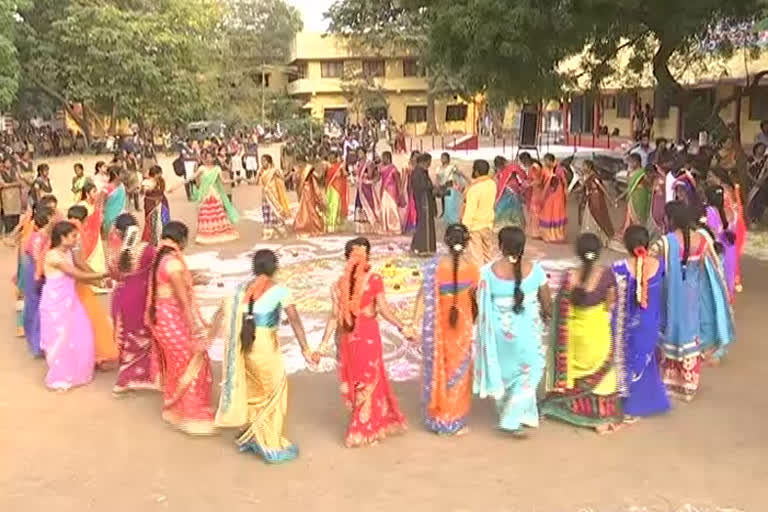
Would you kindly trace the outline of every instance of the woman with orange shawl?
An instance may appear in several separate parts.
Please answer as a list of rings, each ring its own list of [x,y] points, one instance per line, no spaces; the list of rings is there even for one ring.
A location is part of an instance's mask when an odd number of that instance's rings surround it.
[[[297,185],[296,189],[299,200],[299,206],[294,222],[294,231],[299,236],[309,236],[322,234],[324,226],[322,214],[324,207],[324,203],[314,166],[307,162],[303,154],[297,157],[297,167],[295,175],[297,176]]]
[[[466,420],[471,406],[473,365],[472,360],[473,329],[477,308],[475,297],[479,279],[479,268],[467,259],[465,252],[471,234],[463,224],[452,224],[446,229],[445,242],[451,254],[436,258],[425,270],[423,288],[416,302],[416,323],[423,319],[422,344],[424,358],[423,401],[425,426],[432,432],[443,435],[462,435],[467,433]]]
[[[331,151],[331,164],[328,169],[326,175],[326,210],[325,227],[327,233],[334,233],[344,226],[347,216],[348,211],[347,194],[347,178],[344,169],[343,163],[339,160],[338,153]]]
[[[188,241],[188,229],[182,222],[171,221],[164,227],[161,241],[151,270],[145,321],[155,338],[159,350],[163,379],[163,419],[183,432],[192,435],[211,435],[214,431],[214,417],[212,407],[212,373],[203,321],[193,291],[194,279],[187,267],[182,253]]]
[[[568,182],[565,169],[557,163],[554,155],[547,153],[544,157],[541,206],[539,221],[540,233],[542,239],[546,242],[566,242],[567,215],[566,207],[567,197],[567,188]]]
[[[75,286],[77,295],[85,310],[91,325],[95,351],[94,355],[96,367],[102,370],[108,370],[113,369],[119,359],[119,352],[115,342],[111,318],[95,294],[90,283],[78,281]],[[101,219],[98,215],[96,221],[91,222],[86,205],[79,204],[70,208],[67,213],[68,221],[75,226],[80,234],[80,239],[73,252],[74,265],[82,271],[101,274],[106,272],[106,263],[101,260],[101,265],[104,271],[93,269],[90,256],[94,253],[93,233],[101,245],[99,233],[101,225]],[[89,182],[85,186],[94,186]]]
[[[403,333],[404,327],[391,311],[387,302],[381,276],[371,272],[369,263],[370,243],[366,238],[356,238],[346,243],[345,252],[347,262],[344,274],[332,288],[333,307],[319,352],[324,352],[335,332],[338,342],[338,364],[342,394],[346,405],[351,411],[351,419],[346,433],[345,446],[352,447],[375,444],[389,435],[404,432],[407,426],[389,382],[383,360],[381,336],[377,318],[377,313]]]
[[[724,207],[728,220],[729,225],[733,226],[733,230],[735,237],[736,254],[734,284],[736,292],[741,292],[743,288],[741,273],[741,259],[743,255],[747,237],[747,227],[740,186],[734,182],[725,170],[718,168],[714,168],[710,174],[710,180],[716,185],[723,187],[724,192]]]
[[[87,217],[78,227],[80,233],[82,244],[82,254],[85,261],[94,272],[102,273],[106,271],[106,262],[104,248],[101,235],[102,231],[104,215],[104,194],[99,192],[94,183],[87,181],[82,188],[81,195],[81,199],[77,204],[85,207],[87,213]]]
[[[542,167],[540,163],[532,158],[528,153],[521,153],[519,159],[522,166],[527,171],[528,181],[527,185],[528,191],[528,198],[525,198],[528,205],[526,216],[527,221],[526,226],[526,234],[529,239],[541,239],[540,219],[542,204],[544,193],[544,181]]]

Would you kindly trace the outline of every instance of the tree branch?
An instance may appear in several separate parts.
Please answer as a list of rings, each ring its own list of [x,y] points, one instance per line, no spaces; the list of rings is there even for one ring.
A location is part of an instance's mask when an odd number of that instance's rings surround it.
[[[607,65],[608,62],[612,60],[618,55],[620,51],[631,46],[633,46],[643,38],[648,36],[649,31],[644,31],[636,37],[626,41],[623,43],[617,46],[607,55],[600,59],[596,67],[601,67]],[[578,80],[583,76],[589,73],[593,67],[585,69],[573,77],[573,80]]]
[[[713,115],[718,115],[720,111],[721,111],[732,103],[744,97],[752,94],[759,86],[761,79],[768,75],[768,68],[757,73],[751,79],[748,75],[746,79],[747,85],[743,88],[737,88],[734,93],[718,101],[713,108]]]

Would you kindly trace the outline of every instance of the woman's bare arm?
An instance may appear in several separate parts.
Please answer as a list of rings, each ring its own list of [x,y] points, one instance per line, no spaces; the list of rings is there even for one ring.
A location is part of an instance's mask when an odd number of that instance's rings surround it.
[[[551,292],[550,288],[548,283],[544,283],[538,290],[538,299],[540,303],[542,316],[545,318],[550,318],[552,315],[553,304]]]
[[[399,330],[402,331],[404,327],[403,323],[396,317],[390,308],[387,302],[386,297],[383,291],[376,296],[376,308],[378,312],[384,319],[395,327]]]

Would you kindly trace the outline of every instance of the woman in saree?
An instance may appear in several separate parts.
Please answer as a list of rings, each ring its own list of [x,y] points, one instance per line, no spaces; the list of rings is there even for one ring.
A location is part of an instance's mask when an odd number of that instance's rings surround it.
[[[441,168],[438,172],[438,184],[440,188],[441,198],[443,207],[442,216],[444,222],[448,225],[460,223],[463,205],[464,205],[464,192],[469,184],[469,180],[461,172],[458,167],[450,162],[450,158],[446,152],[441,157]]]
[[[271,156],[266,154],[261,157],[261,171],[259,177],[259,181],[263,188],[262,194],[263,238],[267,240],[286,235],[286,225],[290,217],[291,212],[287,197],[284,179],[279,169],[275,167]]]
[[[83,185],[81,199],[77,204],[83,206],[86,210],[87,217],[77,224],[80,234],[82,257],[92,271],[102,273],[106,271],[105,253],[101,235],[101,230],[103,225],[104,195],[99,193],[94,183],[87,182]]]
[[[379,232],[384,235],[400,235],[402,232],[402,225],[400,215],[400,207],[405,204],[404,197],[402,193],[401,177],[399,171],[392,162],[392,156],[391,152],[387,151],[382,154],[382,160],[380,172],[380,217]]]
[[[622,395],[626,387],[623,374],[624,368],[623,331],[623,326],[612,326],[611,315],[617,295],[624,296],[624,290],[617,290],[616,280],[611,269],[597,265],[602,247],[600,240],[594,233],[581,234],[576,243],[576,251],[581,263],[581,269],[567,271],[555,304],[551,331],[553,336],[547,378],[547,395],[542,406],[542,414],[582,427],[594,428],[598,433],[609,433],[623,422]]]
[[[582,233],[593,233],[597,235],[603,247],[607,247],[614,236],[614,229],[608,208],[607,191],[595,168],[594,164],[590,159],[583,162],[583,195],[579,205],[581,230]]]
[[[295,174],[297,178],[297,193],[299,201],[298,210],[294,222],[294,230],[297,236],[316,236],[323,233],[324,225],[322,214],[325,208],[324,201],[314,166],[308,162],[303,155],[298,155]]]
[[[654,242],[667,233],[666,222],[666,215],[664,210],[666,203],[666,171],[659,165],[654,165],[648,176],[651,190],[650,209],[647,223],[647,227],[651,241]]]
[[[670,409],[670,402],[660,373],[657,351],[664,300],[664,267],[658,259],[649,255],[650,238],[648,230],[644,226],[632,225],[624,231],[624,244],[629,256],[624,260],[614,263],[612,268],[617,280],[617,289],[623,291],[623,295],[617,296],[613,320],[614,326],[624,326],[624,354],[626,374],[627,395],[622,403],[626,422],[632,422],[635,418],[664,413]]]
[[[108,268],[110,276],[115,283],[111,303],[111,312],[114,323],[114,339],[119,352],[119,364],[117,378],[112,390],[114,397],[121,397],[130,392],[141,390],[160,390],[160,376],[158,356],[150,330],[145,322],[146,301],[148,294],[149,277],[155,255],[154,245],[140,239],[138,223],[132,214],[123,213],[116,220],[110,235]]]
[[[628,198],[624,226],[622,232],[630,225],[646,225],[648,219],[651,191],[648,185],[647,174],[646,169],[642,167],[640,154],[632,153],[628,156],[629,172],[629,178],[627,190],[616,198],[616,203],[625,198]]]
[[[166,194],[166,184],[162,174],[162,167],[155,165],[150,168],[147,179],[143,180],[142,185],[142,190],[144,194],[144,202],[145,222],[141,240],[155,246],[159,243],[163,228],[170,220],[170,212],[169,205]]]
[[[666,209],[669,225],[672,231],[660,239],[654,247],[653,252],[661,257],[665,270],[665,285],[666,307],[661,329],[662,371],[664,383],[671,394],[688,402],[694,398],[700,383],[702,359],[711,358],[716,361],[725,354],[726,347],[734,340],[734,329],[732,313],[729,303],[727,287],[713,242],[704,230],[693,231],[692,227],[696,219],[689,206],[678,200],[667,204]]]
[[[117,364],[119,352],[115,342],[112,321],[102,304],[98,299],[91,285],[79,281],[76,285],[76,293],[87,314],[93,335],[93,340],[95,345],[94,354],[96,367],[101,370],[111,370]],[[82,271],[101,274],[106,274],[106,265],[102,260],[101,264],[104,270],[94,270],[88,262],[88,245],[90,235],[85,227],[89,225],[88,218],[88,211],[84,205],[75,205],[68,210],[68,221],[78,228],[79,239],[73,251],[73,260],[76,267]]]
[[[716,186],[723,188],[723,207],[729,222],[730,229],[735,236],[735,246],[736,248],[733,274],[733,289],[737,292],[741,292],[743,288],[743,284],[741,274],[741,259],[743,255],[747,239],[747,221],[741,197],[741,189],[739,185],[734,183],[730,176],[725,170],[715,167],[709,175],[710,180]]]
[[[403,169],[402,184],[402,193],[404,200],[405,206],[400,209],[400,217],[402,221],[402,234],[409,234],[416,230],[418,219],[418,214],[414,197],[412,185],[412,176],[416,166],[416,160],[419,155],[418,151],[412,151],[408,165]]]
[[[550,316],[552,303],[547,276],[540,264],[525,257],[526,234],[518,227],[504,227],[498,235],[502,257],[481,270],[478,294],[479,316],[476,343],[477,358],[474,376],[474,392],[481,398],[490,397],[495,399],[499,416],[499,429],[521,434],[524,427],[536,428],[539,424],[536,394],[545,369],[545,349],[542,343],[544,324],[542,319]]]
[[[343,275],[332,287],[332,311],[318,352],[323,353],[328,349],[332,336],[336,333],[341,394],[351,415],[345,438],[345,446],[354,447],[375,444],[389,435],[404,432],[407,428],[406,420],[400,410],[388,379],[383,359],[381,336],[377,316],[379,314],[402,333],[405,328],[392,312],[386,299],[383,281],[380,275],[371,272],[369,263],[370,243],[366,238],[355,238],[345,245],[346,267]]]
[[[42,268],[42,260],[50,243],[50,233],[52,226],[51,220],[54,212],[49,208],[38,206],[33,217],[34,229],[22,247],[22,254],[24,287],[23,327],[28,347],[34,358],[43,356],[40,344],[40,314],[39,307],[43,283]]]
[[[523,210],[523,191],[526,180],[526,174],[522,167],[515,163],[508,163],[506,159],[500,156],[493,159],[496,170],[497,195],[495,205],[495,227],[516,226],[525,227],[525,216]]]
[[[348,209],[347,196],[348,185],[343,163],[339,159],[339,154],[335,151],[330,152],[330,165],[327,170],[325,179],[326,187],[326,206],[325,229],[327,233],[334,233],[344,226],[347,216]]]
[[[194,279],[186,264],[183,253],[188,241],[188,229],[182,222],[171,221],[164,228],[162,238],[153,262],[150,277],[145,322],[157,343],[163,384],[163,419],[176,428],[189,435],[209,435],[215,432],[212,406],[212,374],[211,363],[207,352],[208,344],[205,328],[193,289]]]
[[[99,161],[95,164],[94,173],[91,179],[96,186],[98,192],[102,192],[106,187],[109,180],[109,176],[107,170],[106,163],[103,161]]]
[[[371,161],[365,158],[365,151],[361,149],[355,169],[356,175],[356,191],[354,216],[355,226],[355,232],[358,234],[368,234],[375,233],[378,229],[380,218],[380,207],[379,198],[375,186],[377,180],[376,171],[376,165]]]
[[[107,171],[109,179],[103,192],[105,197],[104,204],[102,227],[102,237],[106,240],[113,224],[118,216],[124,211],[126,204],[127,194],[124,186],[120,180],[121,167],[118,165],[111,165]]]
[[[466,423],[472,400],[472,355],[473,331],[477,308],[475,299],[479,276],[479,268],[467,258],[465,250],[469,241],[469,232],[463,224],[452,224],[446,230],[444,241],[449,251],[449,255],[437,258],[426,266],[422,290],[416,300],[416,322],[422,322],[422,350],[424,361],[422,403],[425,425],[432,432],[443,435],[463,435],[469,432]]]
[[[225,193],[221,175],[221,168],[215,165],[214,154],[209,150],[203,150],[203,164],[198,167],[193,178],[195,183],[194,198],[198,205],[197,230],[195,240],[198,244],[207,245],[229,242],[238,239],[239,235],[233,226],[239,219],[238,213],[232,205]]]
[[[314,365],[317,358],[309,348],[302,323],[289,290],[273,281],[278,265],[277,256],[270,250],[259,250],[254,254],[252,262],[254,278],[239,286],[233,297],[225,300],[215,316],[211,332],[217,334],[225,327],[225,342],[222,387],[216,419],[217,427],[241,428],[236,444],[241,452],[252,452],[271,464],[294,460],[298,455],[298,447],[284,436],[288,402],[288,382],[278,334],[281,312],[285,312],[309,365]]]
[[[567,190],[568,182],[566,173],[564,168],[556,162],[555,156],[547,153],[544,158],[541,209],[539,216],[539,222],[541,238],[546,242],[565,242],[566,238],[567,218],[566,204],[567,200]]]
[[[40,301],[40,347],[45,354],[48,370],[45,380],[46,386],[51,390],[64,391],[89,383],[93,379],[94,365],[94,349],[93,334],[87,314],[77,295],[75,288],[76,282],[86,283],[90,281],[105,278],[104,274],[85,272],[75,266],[72,253],[78,241],[78,231],[74,224],[62,220],[52,227],[50,249],[43,255],[43,273],[45,278]]]
[[[706,224],[715,240],[722,246],[722,267],[731,302],[734,300],[738,254],[736,244],[736,237],[725,209],[725,192],[723,187],[718,185],[710,185],[706,191],[707,202],[706,213]]]

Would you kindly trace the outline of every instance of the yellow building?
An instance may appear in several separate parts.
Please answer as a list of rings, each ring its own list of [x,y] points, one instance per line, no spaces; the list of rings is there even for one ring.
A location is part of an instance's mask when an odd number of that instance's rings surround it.
[[[641,77],[615,78],[607,79],[601,85],[599,94],[573,92],[565,105],[568,129],[572,133],[593,133],[601,127],[607,127],[609,134],[618,131],[620,137],[630,137],[632,130],[632,113],[636,103],[644,109],[647,104],[651,106],[655,115],[653,137],[662,137],[672,140],[683,138],[695,138],[698,127],[685,126],[679,107],[670,105],[655,87],[655,81],[649,68]],[[673,75],[686,87],[691,89],[705,101],[713,106],[720,100],[727,98],[745,87],[749,79],[759,72],[768,68],[768,52],[764,51],[755,60],[738,50],[730,59],[722,59],[714,56],[694,63],[675,63],[671,66]],[[726,122],[735,124],[739,127],[742,143],[752,143],[759,131],[760,122],[768,119],[768,77],[752,94],[730,104],[722,114]],[[578,57],[563,64],[564,69],[576,70],[580,67]],[[625,66],[629,58],[629,53],[619,55],[616,67],[620,70]],[[582,90],[588,88],[588,83],[581,83]]]
[[[291,47],[290,64],[294,72],[288,76],[286,89],[289,95],[302,101],[303,108],[317,118],[356,122],[364,119],[366,115],[380,116],[387,115],[399,125],[404,124],[409,135],[421,135],[426,131],[427,111],[427,82],[422,69],[414,58],[406,52],[393,52],[387,55],[359,55],[350,50],[343,40],[333,36],[303,32],[298,34]],[[474,133],[478,115],[478,104],[455,97],[437,99],[435,112],[438,132],[443,133]],[[361,83],[383,99],[386,105],[369,112],[359,112],[351,90],[355,82]]]

